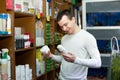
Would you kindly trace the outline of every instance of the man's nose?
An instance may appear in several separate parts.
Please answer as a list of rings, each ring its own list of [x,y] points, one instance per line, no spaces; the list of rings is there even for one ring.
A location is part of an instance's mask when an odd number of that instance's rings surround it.
[[[65,27],[67,26],[63,26],[63,29],[65,32],[67,28]]]

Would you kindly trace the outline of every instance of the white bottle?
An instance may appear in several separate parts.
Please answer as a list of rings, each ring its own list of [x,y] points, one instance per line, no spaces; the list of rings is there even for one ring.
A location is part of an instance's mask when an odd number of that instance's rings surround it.
[[[2,59],[1,62],[1,71],[2,69],[1,74],[1,80],[8,80],[8,75],[7,70],[8,72],[7,68],[8,70],[8,64],[7,66],[8,62],[7,59]]]
[[[7,57],[8,61],[8,80],[11,80],[11,62],[9,54]]]
[[[58,45],[57,48],[58,48],[60,52],[64,53],[68,53],[68,49],[67,51],[62,45]]]
[[[6,14],[8,15],[7,22],[7,30],[8,34],[11,34],[11,18],[10,14]]]
[[[10,56],[8,54],[9,50],[7,48],[3,48],[2,51],[3,54],[2,54],[5,59],[7,59],[7,70],[8,80],[11,80],[11,63]]]
[[[21,75],[20,71],[21,72],[19,64],[17,67],[16,65],[16,72],[15,70],[16,74],[16,80],[21,80],[21,76],[20,73]]]
[[[1,77],[2,80],[8,80],[8,49],[7,48],[3,48],[2,50],[2,54],[1,67],[1,71],[2,69],[1,74],[2,74]]]
[[[39,50],[43,53],[48,53],[48,51],[50,51],[49,47],[46,45],[44,46]]]
[[[20,70],[21,80],[25,80],[25,66],[24,65],[20,65]]]
[[[29,64],[25,64],[25,80],[30,80],[29,74],[30,74],[29,68],[30,70]]]
[[[40,74],[40,61],[39,63],[38,59],[36,59],[36,72],[37,78]]]
[[[30,80],[32,80],[32,69],[28,69],[30,70],[30,76],[29,74]]]

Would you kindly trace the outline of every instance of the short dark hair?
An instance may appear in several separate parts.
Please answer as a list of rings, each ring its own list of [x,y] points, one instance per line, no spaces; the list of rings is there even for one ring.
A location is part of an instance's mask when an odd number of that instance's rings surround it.
[[[61,11],[60,11],[57,16],[56,19],[57,22],[61,20],[61,18],[65,15],[71,20],[73,16],[71,12],[69,11],[71,10],[66,9]]]

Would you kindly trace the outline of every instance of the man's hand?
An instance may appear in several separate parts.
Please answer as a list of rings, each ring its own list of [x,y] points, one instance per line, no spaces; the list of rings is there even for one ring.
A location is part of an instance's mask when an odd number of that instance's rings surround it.
[[[71,53],[66,53],[68,54],[62,54],[63,57],[66,61],[71,62],[73,63],[75,60],[76,56],[75,55]]]
[[[42,52],[43,56],[50,58],[54,55],[49,51],[47,52],[49,53],[43,53]]]

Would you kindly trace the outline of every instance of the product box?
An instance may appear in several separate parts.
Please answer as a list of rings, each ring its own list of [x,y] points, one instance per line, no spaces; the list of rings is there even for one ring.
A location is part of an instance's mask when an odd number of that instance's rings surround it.
[[[6,0],[6,9],[9,10],[13,10],[13,0]]]
[[[21,11],[22,10],[22,6],[21,3],[22,5],[22,0],[14,0],[14,10],[17,11]]]

